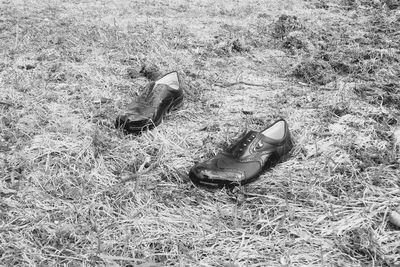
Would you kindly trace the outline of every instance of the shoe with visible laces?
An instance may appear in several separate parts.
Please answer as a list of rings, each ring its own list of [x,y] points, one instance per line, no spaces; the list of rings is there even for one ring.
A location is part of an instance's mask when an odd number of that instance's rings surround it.
[[[115,127],[123,129],[127,133],[137,134],[148,129],[151,129],[160,124],[164,116],[171,110],[176,109],[182,104],[183,98],[183,91],[181,85],[179,74],[174,71],[162,76],[155,81],[150,83],[146,89],[136,98],[132,104],[130,104],[126,113],[117,117],[115,123]]]
[[[287,122],[281,118],[260,132],[250,131],[246,133],[229,147],[218,154],[213,158],[198,164],[191,168],[189,175],[190,179],[196,184],[211,187],[229,187],[246,184],[256,179],[265,171],[285,159],[293,146]]]

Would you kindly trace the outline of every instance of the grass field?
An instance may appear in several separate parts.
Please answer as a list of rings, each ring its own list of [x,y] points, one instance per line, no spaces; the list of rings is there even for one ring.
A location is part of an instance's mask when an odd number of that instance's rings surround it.
[[[186,0],[163,1],[155,0],[92,0],[78,1],[0,0],[0,266],[368,266],[400,266],[400,223],[393,219],[400,211],[400,4],[397,0],[270,0],[238,0],[232,1]],[[211,190],[194,186],[186,175],[195,163],[212,157],[247,129],[261,130],[280,116],[288,121],[295,144],[290,158],[264,174],[253,184],[231,190]],[[143,66],[165,72],[177,69],[184,80],[185,104],[180,110],[170,113],[160,126],[139,136],[125,135],[113,127],[115,118],[148,81],[139,72]]]

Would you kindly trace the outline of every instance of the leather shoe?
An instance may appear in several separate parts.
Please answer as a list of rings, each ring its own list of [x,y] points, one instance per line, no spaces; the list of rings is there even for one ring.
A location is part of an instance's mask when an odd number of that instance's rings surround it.
[[[211,187],[228,187],[246,184],[256,179],[266,170],[272,167],[286,158],[293,146],[287,122],[281,118],[260,132],[252,131],[245,133],[240,138],[224,151],[221,152],[213,158],[198,164],[191,168],[189,175],[190,179],[196,184]]]
[[[129,105],[127,113],[124,114],[117,117],[115,123],[115,127],[123,129],[127,133],[131,133],[136,134],[148,129],[151,129],[160,124],[163,118],[170,110],[178,108],[182,103],[183,99],[183,91],[181,86],[179,74],[175,71],[167,74],[150,83],[144,91]]]

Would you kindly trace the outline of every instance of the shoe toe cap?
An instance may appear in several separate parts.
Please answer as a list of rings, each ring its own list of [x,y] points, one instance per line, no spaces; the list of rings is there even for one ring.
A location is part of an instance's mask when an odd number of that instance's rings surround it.
[[[244,177],[244,173],[239,170],[235,170],[219,169],[214,166],[210,166],[199,164],[192,168],[189,175],[191,179],[195,182],[203,182],[219,184],[223,184],[236,183],[241,181]]]

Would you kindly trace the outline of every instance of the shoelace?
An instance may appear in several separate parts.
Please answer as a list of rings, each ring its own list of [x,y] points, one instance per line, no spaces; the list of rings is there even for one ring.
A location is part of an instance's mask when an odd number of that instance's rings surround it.
[[[253,143],[253,141],[256,136],[256,134],[254,133],[248,133],[250,134],[246,134],[244,138],[238,142],[240,143],[234,147],[232,154],[236,157],[240,157],[243,153],[245,149],[249,146],[252,141]],[[262,147],[263,147],[263,143],[261,141],[257,143],[256,148],[258,149]]]

